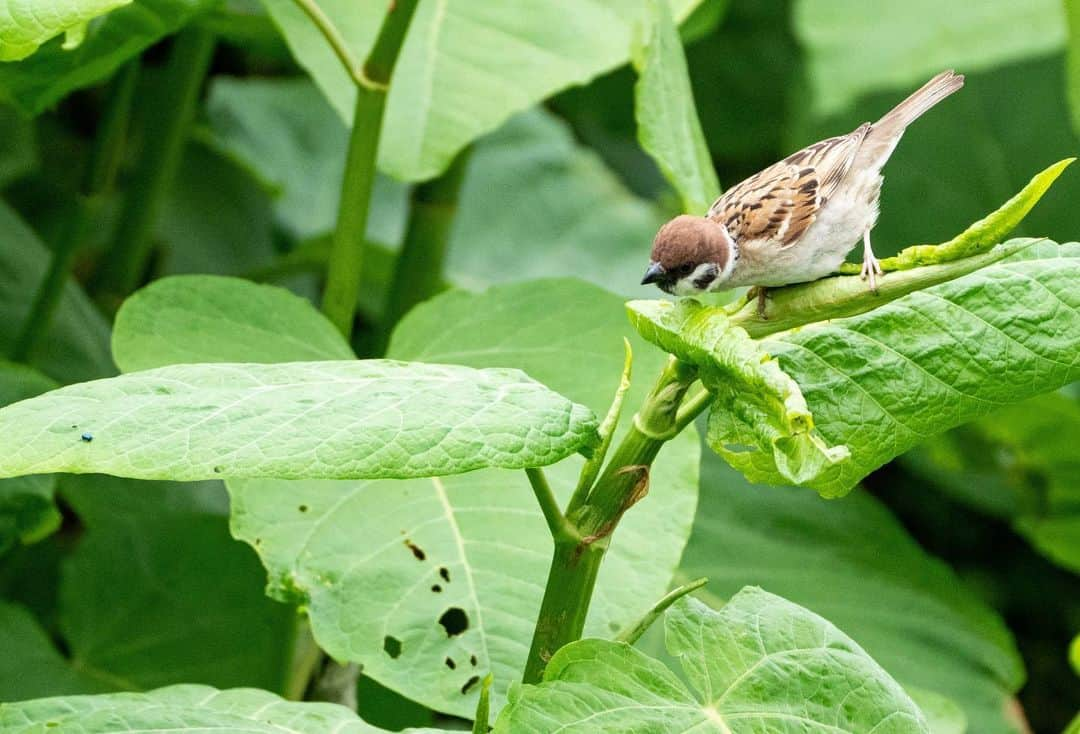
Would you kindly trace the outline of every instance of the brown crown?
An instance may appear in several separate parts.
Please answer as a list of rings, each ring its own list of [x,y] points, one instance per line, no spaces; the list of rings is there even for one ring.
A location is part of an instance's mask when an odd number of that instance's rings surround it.
[[[728,260],[731,255],[729,243],[720,225],[706,218],[688,215],[680,215],[662,226],[654,239],[651,258],[654,262],[658,262],[666,271],[673,272],[687,265],[696,266],[706,262],[715,263],[722,269],[726,267]]]

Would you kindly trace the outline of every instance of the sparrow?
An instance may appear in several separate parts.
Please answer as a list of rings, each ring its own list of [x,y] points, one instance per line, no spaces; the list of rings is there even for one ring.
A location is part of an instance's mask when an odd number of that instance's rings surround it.
[[[764,316],[765,288],[811,281],[834,273],[861,238],[863,245],[862,276],[874,292],[882,269],[871,248],[870,233],[878,218],[883,168],[909,124],[964,85],[964,77],[949,70],[937,75],[875,123],[864,123],[848,134],[822,140],[792,154],[727,190],[703,216],[680,215],[661,227],[652,244],[651,261],[641,284],[655,284],[667,293],[682,296],[754,285],[757,294],[759,315]]]

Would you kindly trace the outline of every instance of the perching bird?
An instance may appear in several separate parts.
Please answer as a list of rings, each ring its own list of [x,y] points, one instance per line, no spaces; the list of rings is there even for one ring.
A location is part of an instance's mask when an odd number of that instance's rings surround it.
[[[654,283],[664,291],[681,296],[745,286],[758,286],[759,312],[763,314],[765,288],[815,280],[835,272],[861,237],[864,246],[862,274],[876,292],[876,277],[883,273],[871,249],[870,232],[877,221],[882,180],[881,170],[908,126],[925,112],[964,85],[964,77],[951,71],[942,72],[872,125],[866,122],[847,135],[830,138],[806,147],[727,190],[703,217],[682,215],[662,226],[654,240],[650,264],[641,284]]]

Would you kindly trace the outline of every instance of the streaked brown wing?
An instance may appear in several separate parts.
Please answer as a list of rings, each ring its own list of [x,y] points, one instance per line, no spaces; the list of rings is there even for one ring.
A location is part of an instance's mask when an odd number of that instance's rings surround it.
[[[799,240],[849,171],[856,152],[870,129],[870,123],[865,123],[850,134],[827,139],[807,147],[729,189],[711,207],[706,216],[724,224],[735,241],[765,239],[779,242],[782,247],[790,246]]]

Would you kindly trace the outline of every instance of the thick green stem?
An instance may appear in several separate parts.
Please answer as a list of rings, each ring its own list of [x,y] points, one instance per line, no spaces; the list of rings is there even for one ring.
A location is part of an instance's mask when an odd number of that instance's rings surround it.
[[[388,87],[409,24],[418,0],[396,0],[390,6],[374,46],[358,77],[354,68],[346,68],[359,81],[356,88],[357,97],[336,226],[333,235],[322,307],[324,313],[347,338],[351,335],[360,288],[367,220],[376,172],[376,159]]]
[[[396,263],[393,282],[384,316],[384,333],[388,334],[395,324],[415,305],[439,293],[446,287],[443,273],[445,257],[460,190],[471,149],[466,149],[454,161],[449,169],[437,179],[417,186],[412,197],[412,204],[405,241]]]
[[[144,149],[127,192],[113,246],[99,267],[94,285],[104,306],[111,310],[128,294],[136,288],[145,271],[152,249],[154,228],[163,202],[175,177],[191,123],[194,117],[201,88],[212,58],[215,39],[213,33],[195,23],[177,35],[160,88],[164,98],[157,99],[149,112],[144,136]]]
[[[572,532],[556,537],[552,563],[523,678],[526,683],[540,682],[547,663],[560,647],[581,638],[598,572],[611,536],[624,513],[647,493],[650,467],[661,447],[679,432],[676,420],[680,403],[695,378],[693,369],[672,358],[634,419],[632,425],[582,506],[567,517]]]
[[[94,141],[71,212],[54,247],[49,268],[36,294],[32,308],[16,341],[11,358],[16,361],[25,361],[37,342],[48,330],[54,313],[69,277],[76,254],[85,241],[90,229],[97,222],[103,196],[112,190],[127,134],[139,65],[137,58],[121,69],[110,85],[106,106],[98,123]]]

